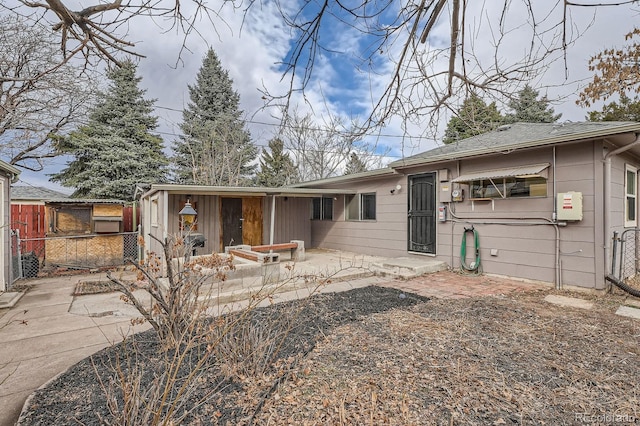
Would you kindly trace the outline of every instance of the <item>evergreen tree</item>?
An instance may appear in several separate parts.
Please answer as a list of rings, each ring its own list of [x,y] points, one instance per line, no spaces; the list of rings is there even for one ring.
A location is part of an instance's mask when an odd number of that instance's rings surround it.
[[[558,120],[563,114],[554,114],[554,109],[550,107],[548,99],[544,96],[540,99],[538,99],[539,92],[535,90],[527,84],[518,94],[518,98],[510,101],[508,105],[514,112],[510,114],[505,114],[505,122],[510,123],[518,122],[541,123],[552,123]]]
[[[299,181],[297,169],[288,154],[284,150],[284,144],[282,140],[278,138],[274,138],[268,142],[269,151],[263,151],[260,161],[260,171],[257,175],[256,181],[259,186],[272,187],[278,187],[295,183]]]
[[[636,98],[632,101],[629,97],[622,93],[619,100],[619,103],[614,102],[604,105],[603,110],[601,111],[590,111],[588,117],[589,121],[640,121],[640,99]]]
[[[254,173],[256,166],[251,164],[257,155],[257,147],[251,142],[249,133],[245,130],[239,108],[239,95],[233,88],[233,82],[227,71],[223,69],[217,55],[210,48],[197,75],[195,85],[188,87],[191,102],[183,112],[183,122],[181,128],[183,135],[175,144],[175,180],[179,183],[225,186],[236,186],[248,184],[248,177]]]
[[[349,161],[345,168],[345,175],[363,172],[367,171],[367,166],[365,162],[361,160],[359,156],[354,152],[350,155]]]
[[[457,115],[451,118],[448,122],[443,141],[446,144],[448,144],[493,130],[503,123],[504,118],[497,109],[495,101],[488,105],[477,95],[472,93],[463,103]]]
[[[60,173],[52,175],[52,180],[60,182],[64,186],[75,188],[72,197],[129,200],[133,199],[135,184],[164,182],[168,160],[163,153],[162,138],[151,133],[157,126],[157,117],[152,115],[154,100],[144,99],[145,91],[137,87],[142,78],[136,76],[136,65],[127,60],[122,66],[106,72],[109,83],[106,91],[99,93],[98,100],[94,107],[90,110],[88,124],[77,129],[65,137],[56,138],[56,148],[59,153],[74,157]]]

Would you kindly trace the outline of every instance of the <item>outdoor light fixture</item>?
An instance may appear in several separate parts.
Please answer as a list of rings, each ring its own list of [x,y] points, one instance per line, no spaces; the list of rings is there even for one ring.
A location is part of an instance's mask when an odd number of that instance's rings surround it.
[[[402,187],[399,183],[397,186],[396,184],[396,187],[390,190],[390,193],[393,194],[400,192],[400,191]]]
[[[192,231],[196,219],[197,213],[195,209],[192,206],[189,199],[188,199],[183,207],[178,214],[180,218],[180,221],[182,225],[182,230],[188,232]]]

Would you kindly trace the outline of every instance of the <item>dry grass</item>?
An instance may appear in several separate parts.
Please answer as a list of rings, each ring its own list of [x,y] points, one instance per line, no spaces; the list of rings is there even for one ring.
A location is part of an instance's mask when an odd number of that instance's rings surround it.
[[[593,302],[595,308],[587,310],[555,306],[542,300],[551,290],[499,297],[450,300],[424,300],[389,289],[370,287],[343,293],[316,295],[305,302],[291,302],[254,311],[251,324],[273,324],[286,331],[287,339],[271,365],[265,366],[259,356],[256,369],[235,361],[231,367],[236,374],[227,373],[229,366],[214,362],[202,371],[193,401],[215,392],[206,404],[190,412],[185,424],[266,425],[456,425],[546,424],[553,425],[596,424],[626,424],[640,420],[640,396],[637,384],[640,367],[640,321],[613,314],[625,297],[618,295],[603,296],[576,294]],[[96,384],[93,364],[83,362],[37,393],[25,424],[92,424],[97,411],[104,410],[104,394]],[[236,361],[246,360],[260,342],[261,328],[241,328],[235,336],[248,339],[247,346],[235,347]],[[139,336],[135,354],[151,354],[150,365],[160,365],[154,357],[158,343],[144,342],[145,334]],[[302,309],[293,322],[273,321],[297,309]],[[112,359],[113,348],[93,356],[94,361]]]
[[[504,298],[485,298],[473,300],[434,300],[405,311],[395,310],[366,317],[362,321],[343,326],[322,341],[296,371],[295,378],[282,386],[262,411],[260,424],[333,425],[393,424],[397,425],[454,424],[578,424],[585,420],[640,420],[637,379],[640,368],[640,321],[613,316],[611,299],[596,299],[596,309],[587,311],[559,307],[543,302],[540,294]]]

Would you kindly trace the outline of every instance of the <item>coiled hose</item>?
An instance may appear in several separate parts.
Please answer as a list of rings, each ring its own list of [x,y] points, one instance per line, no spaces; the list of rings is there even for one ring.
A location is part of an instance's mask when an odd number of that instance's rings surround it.
[[[480,258],[480,254],[479,237],[478,233],[472,225],[470,228],[465,227],[461,243],[460,255],[461,269],[465,272],[479,273],[479,270],[481,261]],[[468,232],[472,234],[474,240],[475,252],[475,260],[469,264],[466,263],[466,254],[467,236]]]
[[[604,278],[608,281],[609,281],[618,287],[630,294],[636,297],[640,297],[640,292],[639,290],[632,287],[631,287],[622,281],[611,275],[608,275]]]

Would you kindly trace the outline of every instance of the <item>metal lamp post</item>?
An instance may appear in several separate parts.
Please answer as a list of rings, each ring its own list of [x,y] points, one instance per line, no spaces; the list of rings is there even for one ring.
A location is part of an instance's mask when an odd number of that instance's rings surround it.
[[[178,214],[180,218],[181,227],[184,234],[189,234],[193,229],[196,220],[197,212],[192,206],[188,199],[184,206]]]

